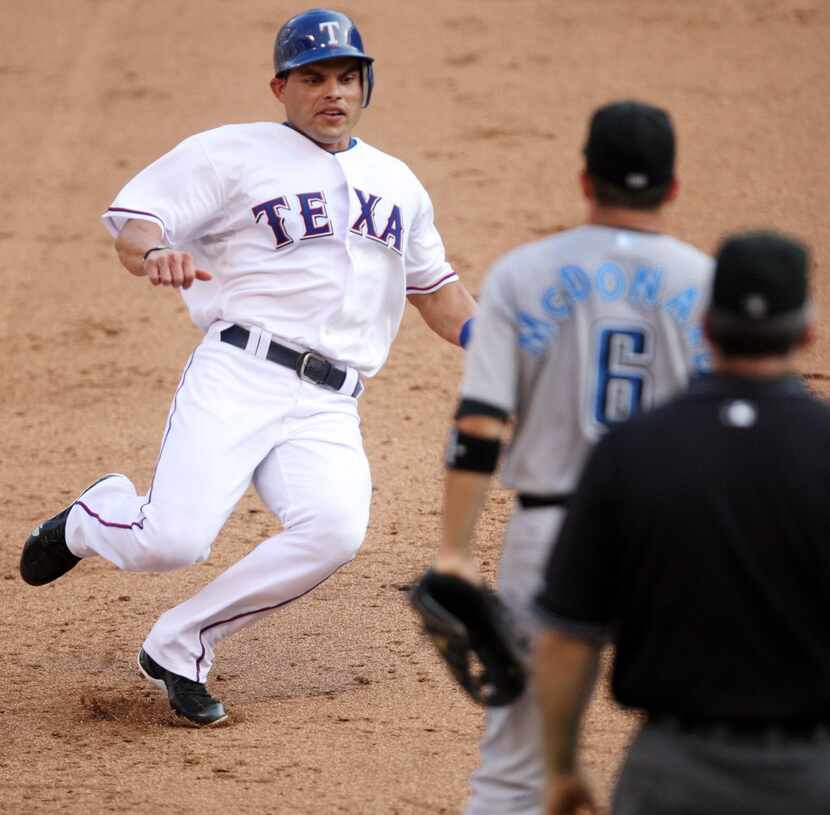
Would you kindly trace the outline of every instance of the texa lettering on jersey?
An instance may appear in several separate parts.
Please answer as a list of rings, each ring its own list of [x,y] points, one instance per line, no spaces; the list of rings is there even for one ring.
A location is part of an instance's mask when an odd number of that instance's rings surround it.
[[[289,234],[281,211],[294,209],[289,200],[296,200],[296,209],[301,214],[304,225],[304,233],[297,238],[303,240],[330,236],[334,234],[330,218],[326,208],[326,200],[323,191],[297,193],[293,196],[282,195],[251,207],[256,222],[266,222],[271,229],[275,239],[275,249],[282,249],[294,243],[294,238]],[[361,214],[350,227],[351,233],[381,243],[398,254],[402,254],[403,224],[400,205],[392,204],[387,219],[381,229],[376,222],[375,209],[382,200],[381,196],[353,188]]]
[[[402,162],[356,138],[347,150],[332,154],[289,126],[270,122],[226,126],[192,136],[138,174],[122,189],[104,219],[114,236],[131,219],[151,220],[162,229],[162,240],[192,253],[195,263],[214,275],[181,293],[194,322],[205,331],[217,320],[262,328],[280,342],[296,348],[309,349],[371,377],[381,368],[403,316],[407,294],[428,294],[458,279],[447,260],[430,198],[411,170]]]

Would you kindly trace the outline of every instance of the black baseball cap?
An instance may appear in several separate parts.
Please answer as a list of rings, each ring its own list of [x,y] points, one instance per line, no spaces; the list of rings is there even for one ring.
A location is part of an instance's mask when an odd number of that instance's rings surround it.
[[[726,237],[718,248],[712,293],[708,311],[708,319],[714,338],[729,337],[740,342],[742,338],[749,348],[764,338],[795,341],[803,332],[811,318],[813,309],[809,294],[809,275],[810,257],[808,248],[798,240],[773,231],[752,231]]]
[[[641,102],[627,100],[608,104],[596,110],[592,117],[584,152],[588,173],[626,190],[637,191],[664,185],[672,180],[674,174],[675,146],[674,130],[668,113],[663,109]]]

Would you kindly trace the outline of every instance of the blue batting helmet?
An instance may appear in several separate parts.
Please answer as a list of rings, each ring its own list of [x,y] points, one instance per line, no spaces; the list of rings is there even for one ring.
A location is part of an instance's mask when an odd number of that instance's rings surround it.
[[[325,9],[313,9],[297,15],[284,24],[277,33],[274,49],[274,66],[276,75],[280,75],[300,66],[324,60],[345,57],[352,57],[361,61],[363,85],[363,108],[368,106],[373,86],[373,59],[364,52],[361,36],[357,28],[349,17],[339,12]]]

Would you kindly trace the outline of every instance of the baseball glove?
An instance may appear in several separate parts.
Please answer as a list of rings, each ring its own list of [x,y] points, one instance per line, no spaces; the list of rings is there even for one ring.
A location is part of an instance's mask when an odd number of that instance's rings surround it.
[[[410,594],[410,603],[421,618],[425,633],[430,637],[458,683],[477,703],[487,706],[501,706],[510,704],[522,694],[526,685],[526,673],[520,660],[509,622],[507,610],[495,593],[483,586],[478,586],[462,578],[428,570],[413,587]]]

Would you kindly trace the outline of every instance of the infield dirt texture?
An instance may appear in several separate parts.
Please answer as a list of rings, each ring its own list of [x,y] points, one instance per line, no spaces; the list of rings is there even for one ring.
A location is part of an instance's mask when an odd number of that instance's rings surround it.
[[[176,725],[164,699],[137,675],[134,655],[157,614],[189,595],[276,528],[252,492],[245,496],[205,564],[167,575],[126,574],[100,560],[83,563],[68,577],[40,590],[28,587],[18,577],[19,550],[30,529],[104,471],[121,470],[147,488],[172,392],[198,335],[175,292],[155,289],[121,270],[98,215],[130,176],[191,133],[226,123],[280,118],[267,85],[276,26],[309,3],[207,0],[4,0],[0,13],[0,243],[3,466],[0,472],[0,810],[4,813],[269,813],[378,815],[458,812],[476,759],[481,713],[456,690],[415,628],[404,589],[431,558],[438,535],[444,435],[454,407],[462,353],[432,337],[410,307],[389,362],[361,400],[365,440],[376,486],[368,539],[355,562],[309,596],[224,644],[210,686],[231,710],[231,726],[202,733]],[[340,8],[354,17],[376,62],[376,95],[356,133],[409,163],[430,191],[451,261],[474,293],[492,259],[511,246],[579,223],[584,213],[576,181],[587,118],[597,104],[631,96],[667,106],[678,125],[680,196],[669,215],[672,232],[709,251],[726,230],[766,224],[793,231],[815,247],[818,308],[828,314],[827,262],[830,233],[830,4],[825,0],[422,0],[407,2],[351,1]],[[606,797],[633,721],[610,705],[603,692],[591,709],[585,758]],[[479,554],[492,577],[511,498],[496,490],[481,526]],[[817,346],[802,362],[819,388],[830,373],[830,335],[822,318]]]

